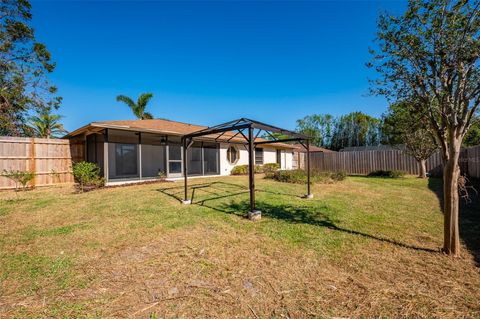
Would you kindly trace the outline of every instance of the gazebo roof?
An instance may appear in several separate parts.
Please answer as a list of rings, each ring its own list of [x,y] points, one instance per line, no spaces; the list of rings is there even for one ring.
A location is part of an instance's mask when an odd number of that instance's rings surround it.
[[[268,144],[284,142],[301,141],[308,140],[309,136],[292,131],[284,129],[257,121],[246,118],[242,118],[213,126],[191,133],[184,135],[184,139],[193,139],[197,137],[203,137],[207,136],[212,138],[219,139],[228,132],[236,131],[238,132],[229,138],[233,139],[240,135],[245,139],[246,145],[249,141],[248,137],[243,132],[244,130],[250,128],[256,130],[254,141],[256,145],[263,144]],[[272,139],[267,140],[260,139],[259,136],[262,131]],[[289,138],[278,138],[271,133],[278,133]],[[255,142],[258,139],[258,142]]]

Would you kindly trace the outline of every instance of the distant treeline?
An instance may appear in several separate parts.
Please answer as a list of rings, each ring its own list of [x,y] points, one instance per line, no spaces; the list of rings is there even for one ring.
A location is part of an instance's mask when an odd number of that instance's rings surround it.
[[[311,144],[321,147],[337,151],[346,147],[367,146],[376,146],[385,144],[389,144],[391,138],[388,133],[388,131],[383,129],[384,117],[377,118],[358,111],[339,116],[334,116],[330,114],[316,114],[305,116],[304,118],[297,120],[297,131],[312,137]],[[472,146],[480,144],[480,125],[477,125],[471,128],[464,141],[464,147]]]
[[[345,147],[360,146],[373,146],[380,145],[382,141],[382,137],[381,120],[361,112],[353,112],[348,114],[336,117],[330,114],[317,114],[309,115],[301,119],[297,120],[297,131],[313,137],[311,141],[314,145],[334,150],[339,150]]]

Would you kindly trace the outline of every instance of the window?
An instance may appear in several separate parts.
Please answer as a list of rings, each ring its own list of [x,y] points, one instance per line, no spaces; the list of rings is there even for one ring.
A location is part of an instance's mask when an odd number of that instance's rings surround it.
[[[255,164],[258,165],[262,165],[264,160],[263,148],[255,148]]]
[[[282,162],[282,158],[281,160],[282,155],[282,151],[278,149],[276,151],[276,163],[280,165],[281,167]]]
[[[239,159],[239,151],[237,147],[235,146],[230,146],[227,150],[227,159],[230,164],[236,164]]]

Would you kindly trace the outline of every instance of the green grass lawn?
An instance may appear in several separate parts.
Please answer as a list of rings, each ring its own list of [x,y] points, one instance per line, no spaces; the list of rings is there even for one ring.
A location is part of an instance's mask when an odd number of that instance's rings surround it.
[[[479,240],[478,205],[476,201],[465,209],[462,227],[464,248],[461,258],[454,259],[441,254],[443,222],[437,191],[441,188],[441,181],[433,179],[429,181],[414,178],[392,179],[353,177],[335,184],[318,184],[313,187],[314,199],[302,199],[307,187],[257,178],[257,208],[262,211],[262,221],[252,222],[243,217],[248,208],[248,193],[246,176],[191,180],[189,192],[194,195],[192,205],[182,205],[179,201],[183,196],[183,183],[160,183],[103,189],[78,195],[69,187],[44,188],[22,193],[0,192],[0,317],[27,318],[106,318],[127,317],[150,318],[174,317],[259,318],[300,318],[365,317],[480,318],[480,276],[477,244]]]

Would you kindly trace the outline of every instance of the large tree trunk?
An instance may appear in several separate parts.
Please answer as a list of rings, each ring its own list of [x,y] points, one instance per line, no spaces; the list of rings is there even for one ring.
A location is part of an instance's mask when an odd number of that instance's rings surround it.
[[[427,177],[426,164],[426,160],[424,159],[422,159],[418,161],[420,172],[418,177],[421,178],[425,178]]]
[[[449,152],[444,163],[443,173],[444,207],[444,252],[450,255],[459,256],[460,252],[459,227],[459,205],[458,182],[460,174],[460,168],[458,162],[459,159],[461,142],[457,140],[452,139],[447,151]]]

